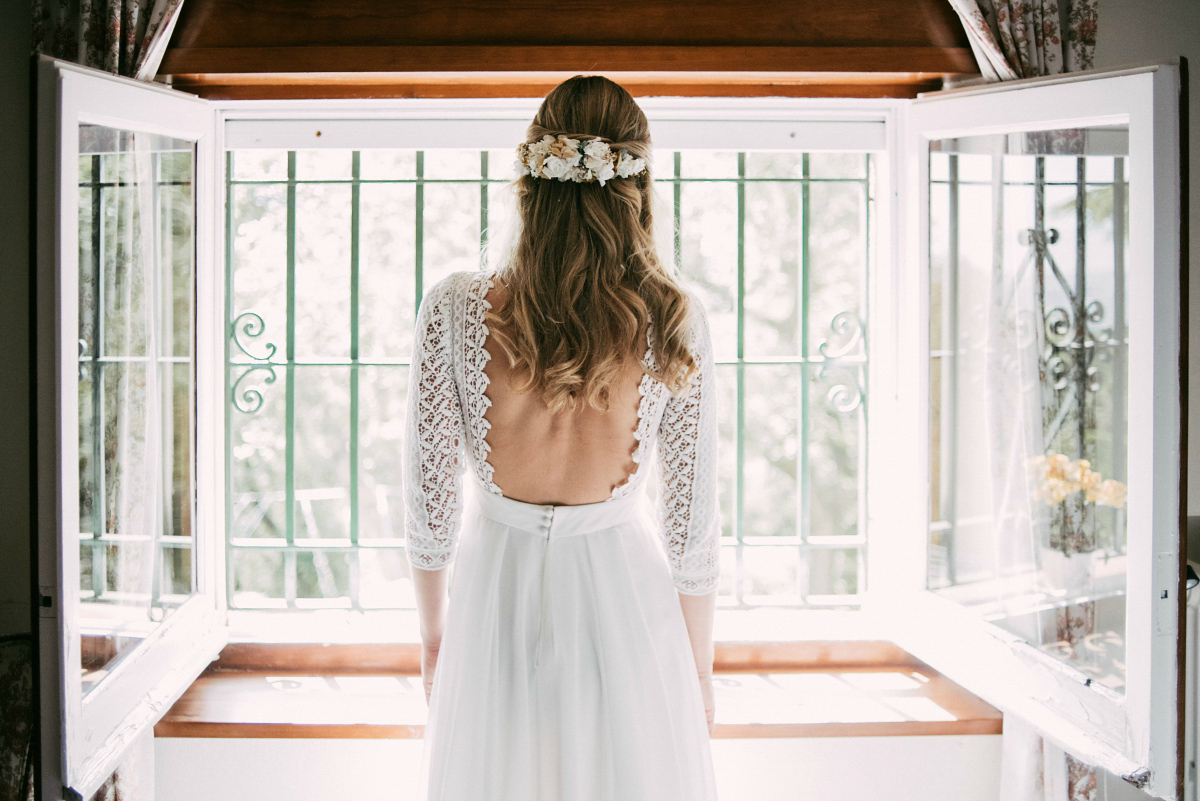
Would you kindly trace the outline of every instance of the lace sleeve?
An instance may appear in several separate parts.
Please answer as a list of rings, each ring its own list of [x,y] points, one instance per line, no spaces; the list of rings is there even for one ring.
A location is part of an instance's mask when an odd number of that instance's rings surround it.
[[[464,424],[452,361],[452,283],[448,280],[430,290],[421,306],[417,321],[409,384],[404,462],[406,554],[411,564],[424,569],[436,570],[450,564],[453,559],[461,512]]]
[[[696,319],[693,334],[693,350],[699,366],[688,387],[668,399],[659,427],[659,512],[668,561],[676,587],[682,593],[690,595],[706,594],[716,588],[719,569],[719,545],[720,529],[716,477],[718,443],[715,375],[710,334],[706,318],[699,302],[693,301]]]

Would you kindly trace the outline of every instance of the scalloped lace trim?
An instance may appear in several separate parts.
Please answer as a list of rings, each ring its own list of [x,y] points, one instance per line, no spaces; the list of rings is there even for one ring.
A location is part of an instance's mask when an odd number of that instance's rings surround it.
[[[492,304],[485,298],[494,285],[494,272],[488,272],[472,277],[464,296],[464,324],[461,328],[464,337],[463,358],[463,396],[473,458],[478,479],[489,492],[502,496],[504,492],[494,483],[494,471],[489,461],[490,446],[486,438],[491,426],[485,415],[492,404],[486,393],[490,380],[484,370],[491,356],[485,347],[489,334],[485,316]]]
[[[634,432],[635,446],[631,459],[636,465],[634,471],[620,484],[614,488],[608,500],[620,498],[630,494],[640,486],[647,451],[652,447],[654,440],[653,434],[667,393],[665,385],[647,373],[642,376],[639,385],[638,421]],[[653,350],[653,326],[647,325],[647,349],[642,360],[643,368],[651,371],[658,369]]]

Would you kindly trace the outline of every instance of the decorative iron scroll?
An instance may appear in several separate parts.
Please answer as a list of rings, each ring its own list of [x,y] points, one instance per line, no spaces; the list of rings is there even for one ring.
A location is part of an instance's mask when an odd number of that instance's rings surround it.
[[[253,387],[241,389],[243,382],[253,373],[264,371],[268,374],[263,380],[263,384],[273,384],[277,378],[275,367],[270,361],[277,351],[276,344],[264,342],[265,355],[256,355],[250,351],[251,343],[244,342],[241,337],[245,336],[251,339],[257,339],[265,333],[265,322],[260,315],[252,311],[245,311],[236,317],[231,324],[230,338],[239,351],[254,362],[235,379],[230,387],[232,405],[239,411],[249,414],[253,414],[261,409],[265,400],[261,391]]]
[[[848,414],[858,409],[863,404],[864,394],[860,379],[860,365],[845,363],[846,358],[855,352],[864,337],[864,325],[854,311],[842,311],[835,315],[830,322],[831,337],[820,344],[817,349],[823,360],[816,377],[822,380],[836,375],[840,380],[829,388],[826,397],[830,408],[839,413]]]
[[[1036,265],[1043,316],[1043,345],[1041,349],[1043,438],[1048,454],[1054,451],[1075,452],[1083,464],[1088,464],[1088,431],[1096,427],[1096,397],[1102,387],[1100,366],[1112,363],[1114,349],[1121,345],[1112,325],[1103,328],[1108,312],[1098,299],[1086,303],[1085,286],[1075,286],[1065,278],[1048,246],[1059,240],[1059,231],[1050,229],[1026,229],[1019,240],[1030,248],[1027,265]],[[1096,550],[1104,539],[1116,547],[1114,523],[1096,514],[1093,493],[1070,492],[1052,506],[1048,546],[1066,553],[1086,553]],[[1066,298],[1066,303],[1046,309],[1046,290],[1050,274]],[[1123,483],[1109,480],[1103,484],[1120,485],[1120,502],[1106,505],[1124,506]],[[1065,447],[1054,443],[1064,435],[1073,441]]]

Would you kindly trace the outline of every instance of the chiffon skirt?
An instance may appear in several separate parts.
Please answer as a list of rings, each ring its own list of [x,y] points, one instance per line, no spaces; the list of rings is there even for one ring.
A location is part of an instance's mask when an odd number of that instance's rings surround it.
[[[716,797],[707,730],[694,661],[677,595],[641,492],[602,503],[574,506],[538,506],[490,494],[470,480],[451,588],[447,620],[433,686],[425,744],[423,777],[430,801],[705,801]]]

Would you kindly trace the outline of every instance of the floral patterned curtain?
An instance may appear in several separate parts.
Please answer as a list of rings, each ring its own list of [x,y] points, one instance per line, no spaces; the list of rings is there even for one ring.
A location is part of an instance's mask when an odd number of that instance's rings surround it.
[[[33,0],[33,39],[36,52],[124,76],[149,81],[156,75],[184,0]]]
[[[949,0],[960,17],[983,75],[990,80],[1005,80],[1050,75],[1092,68],[1097,28],[1097,0]]]

